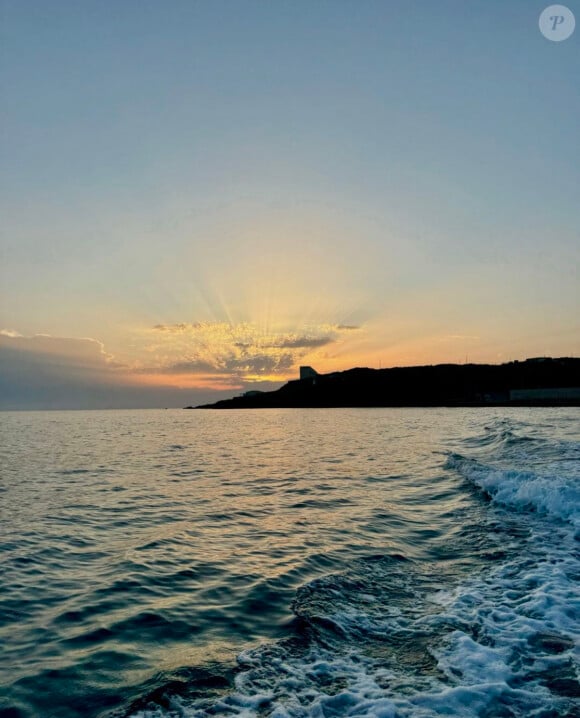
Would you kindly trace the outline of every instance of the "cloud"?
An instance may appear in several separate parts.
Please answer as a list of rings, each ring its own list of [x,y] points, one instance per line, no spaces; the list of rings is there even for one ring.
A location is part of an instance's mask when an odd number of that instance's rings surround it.
[[[215,376],[219,375],[237,377],[253,377],[257,375],[270,375],[285,374],[291,370],[295,361],[294,355],[289,352],[280,354],[250,353],[244,356],[231,355],[226,357],[220,357],[211,362],[200,359],[194,359],[186,361],[181,361],[153,370],[146,368],[139,370],[144,373],[177,374],[203,374]]]
[[[325,323],[310,323],[294,331],[269,331],[251,322],[182,322],[170,324],[160,324],[132,335],[131,344],[135,347],[132,359],[122,362],[106,350],[102,342],[93,338],[56,337],[45,334],[24,336],[14,329],[0,329],[0,408],[51,408],[118,407],[173,405],[216,400],[216,392],[229,392],[258,385],[270,389],[297,375],[299,364],[315,364],[325,358],[322,350],[331,345],[339,345],[354,326]]]
[[[330,324],[309,324],[300,331],[268,331],[250,322],[229,323],[225,322],[181,322],[154,325],[149,332],[154,341],[147,347],[148,351],[158,361],[142,367],[139,371],[163,374],[210,373],[216,375],[230,375],[239,379],[256,381],[257,377],[286,379],[297,371],[298,366],[307,357],[314,362],[317,350],[339,341],[341,333],[353,330],[354,326]]]
[[[46,334],[38,334],[31,336],[24,336],[20,333],[9,330],[1,330],[0,335],[0,349],[20,356],[23,361],[41,361],[46,365],[57,365],[61,367],[65,367],[70,371],[101,370],[105,371],[121,368],[121,364],[115,362],[113,357],[105,351],[103,343],[93,338],[76,338],[56,337]]]
[[[150,373],[151,371],[155,372],[171,374],[199,373],[212,374],[216,373],[216,365],[201,359],[193,359],[191,360],[179,361],[158,369],[144,368],[139,370],[143,373]]]
[[[318,348],[335,342],[335,339],[331,337],[322,337],[318,338],[308,337],[297,337],[293,339],[285,339],[275,346],[282,348]]]
[[[241,323],[234,325],[227,322],[201,322],[165,324],[156,324],[151,328],[156,332],[161,332],[171,334],[179,334],[209,331],[230,331],[242,327],[248,327],[252,326],[251,324]]]
[[[175,386],[147,385],[129,367],[118,362],[107,352],[100,341],[90,338],[77,338],[55,337],[44,334],[25,337],[18,332],[2,330],[0,334],[0,409],[54,409],[121,408],[171,406],[179,407],[191,403],[202,403],[216,398],[215,392],[184,389]],[[231,395],[231,386],[217,387],[229,390],[226,395]]]
[[[256,353],[243,357],[232,357],[225,360],[223,367],[223,371],[227,373],[247,375],[261,375],[259,374],[274,375],[285,374],[291,370],[295,363],[296,359],[292,353],[287,352],[277,355]]]
[[[205,325],[202,323],[197,323],[191,324],[185,323],[169,324],[160,324],[154,325],[153,329],[156,331],[171,333],[175,334],[179,334],[194,330],[200,329],[205,326],[209,326],[209,324]]]

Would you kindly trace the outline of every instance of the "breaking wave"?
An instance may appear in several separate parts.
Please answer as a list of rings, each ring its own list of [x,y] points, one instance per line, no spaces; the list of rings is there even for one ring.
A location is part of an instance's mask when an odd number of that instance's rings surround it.
[[[448,545],[439,547],[438,561],[416,561],[399,554],[387,553],[360,558],[343,571],[318,578],[298,588],[292,607],[294,618],[290,637],[242,652],[230,683],[216,692],[184,696],[170,692],[143,699],[129,711],[136,718],[224,716],[286,718],[374,717],[379,718],[429,718],[437,716],[550,718],[578,716],[580,644],[579,539],[580,519],[580,443],[573,439],[577,427],[572,420],[552,438],[550,428],[500,418],[478,433],[451,443],[441,470],[459,477],[463,490],[485,505],[480,524],[474,525],[466,514],[457,513],[457,532]],[[452,561],[456,544],[485,547],[479,563],[466,575]]]

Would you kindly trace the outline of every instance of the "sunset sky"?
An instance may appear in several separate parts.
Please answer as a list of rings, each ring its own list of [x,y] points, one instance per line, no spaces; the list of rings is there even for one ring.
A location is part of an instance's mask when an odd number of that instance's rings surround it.
[[[0,263],[0,408],[50,408],[180,406],[281,384],[307,363],[324,372],[359,366],[388,366],[448,362],[498,362],[541,355],[580,355],[580,28],[565,42],[549,42],[538,30],[538,16],[548,3],[531,0],[122,0],[1,0],[2,173]],[[580,23],[580,0],[566,2]]]

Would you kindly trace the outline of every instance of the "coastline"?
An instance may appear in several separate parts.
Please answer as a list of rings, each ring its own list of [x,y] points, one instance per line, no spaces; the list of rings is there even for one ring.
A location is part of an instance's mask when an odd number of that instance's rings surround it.
[[[432,407],[580,407],[580,359],[564,357],[560,358],[536,358],[496,365],[484,364],[450,364],[382,369],[356,368],[329,374],[319,374],[309,367],[301,367],[301,379],[291,380],[277,390],[268,392],[250,391],[239,396],[209,404],[186,406],[186,409],[310,408],[403,407],[427,408]]]

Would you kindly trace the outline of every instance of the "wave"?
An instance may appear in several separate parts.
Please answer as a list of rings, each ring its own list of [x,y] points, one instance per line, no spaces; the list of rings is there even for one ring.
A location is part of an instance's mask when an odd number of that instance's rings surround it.
[[[573,575],[578,562],[557,557],[546,555],[532,559],[516,558],[451,590],[436,590],[436,582],[428,572],[421,572],[412,563],[388,556],[361,563],[344,574],[330,575],[307,584],[298,591],[293,607],[296,615],[293,638],[242,652],[238,658],[239,668],[233,687],[212,700],[171,697],[163,707],[148,707],[134,714],[135,718],[231,716],[242,718],[320,718],[346,716],[358,717],[429,718],[445,715],[470,717],[495,716],[551,718],[574,715],[575,700],[580,694],[577,676],[578,613],[580,606]]]
[[[519,510],[536,512],[566,521],[580,528],[580,482],[569,475],[550,473],[540,474],[524,470],[496,468],[458,454],[450,454],[445,465],[447,469],[455,469],[481,489],[496,502],[505,506]]]
[[[484,559],[467,574],[456,571],[444,550],[439,561],[414,561],[398,554],[378,554],[353,562],[344,572],[325,575],[298,588],[292,607],[295,616],[289,638],[241,652],[232,685],[221,687],[219,695],[180,696],[172,693],[131,713],[135,718],[203,718],[217,715],[244,718],[366,718],[434,718],[451,715],[466,718],[551,718],[579,716],[580,615],[578,531],[580,527],[579,443],[562,437],[555,441],[523,423],[498,419],[476,435],[456,443],[443,462],[443,470],[487,495],[486,520],[477,525],[466,525],[466,516],[459,516],[455,542],[487,547]]]
[[[136,718],[230,716],[242,718],[320,718],[346,716],[385,718],[433,718],[444,714],[472,718],[483,716],[542,717],[572,716],[578,692],[573,655],[575,638],[571,619],[566,627],[529,614],[524,604],[525,591],[513,577],[513,565],[493,577],[458,588],[452,596],[445,593],[431,595],[414,617],[396,609],[381,617],[342,608],[302,619],[294,639],[244,652],[238,658],[240,668],[232,688],[210,702],[174,696],[164,707],[149,707],[134,714]],[[341,605],[349,602],[339,582],[328,576],[322,591],[333,592]],[[317,594],[320,584],[308,586],[308,592]]]

